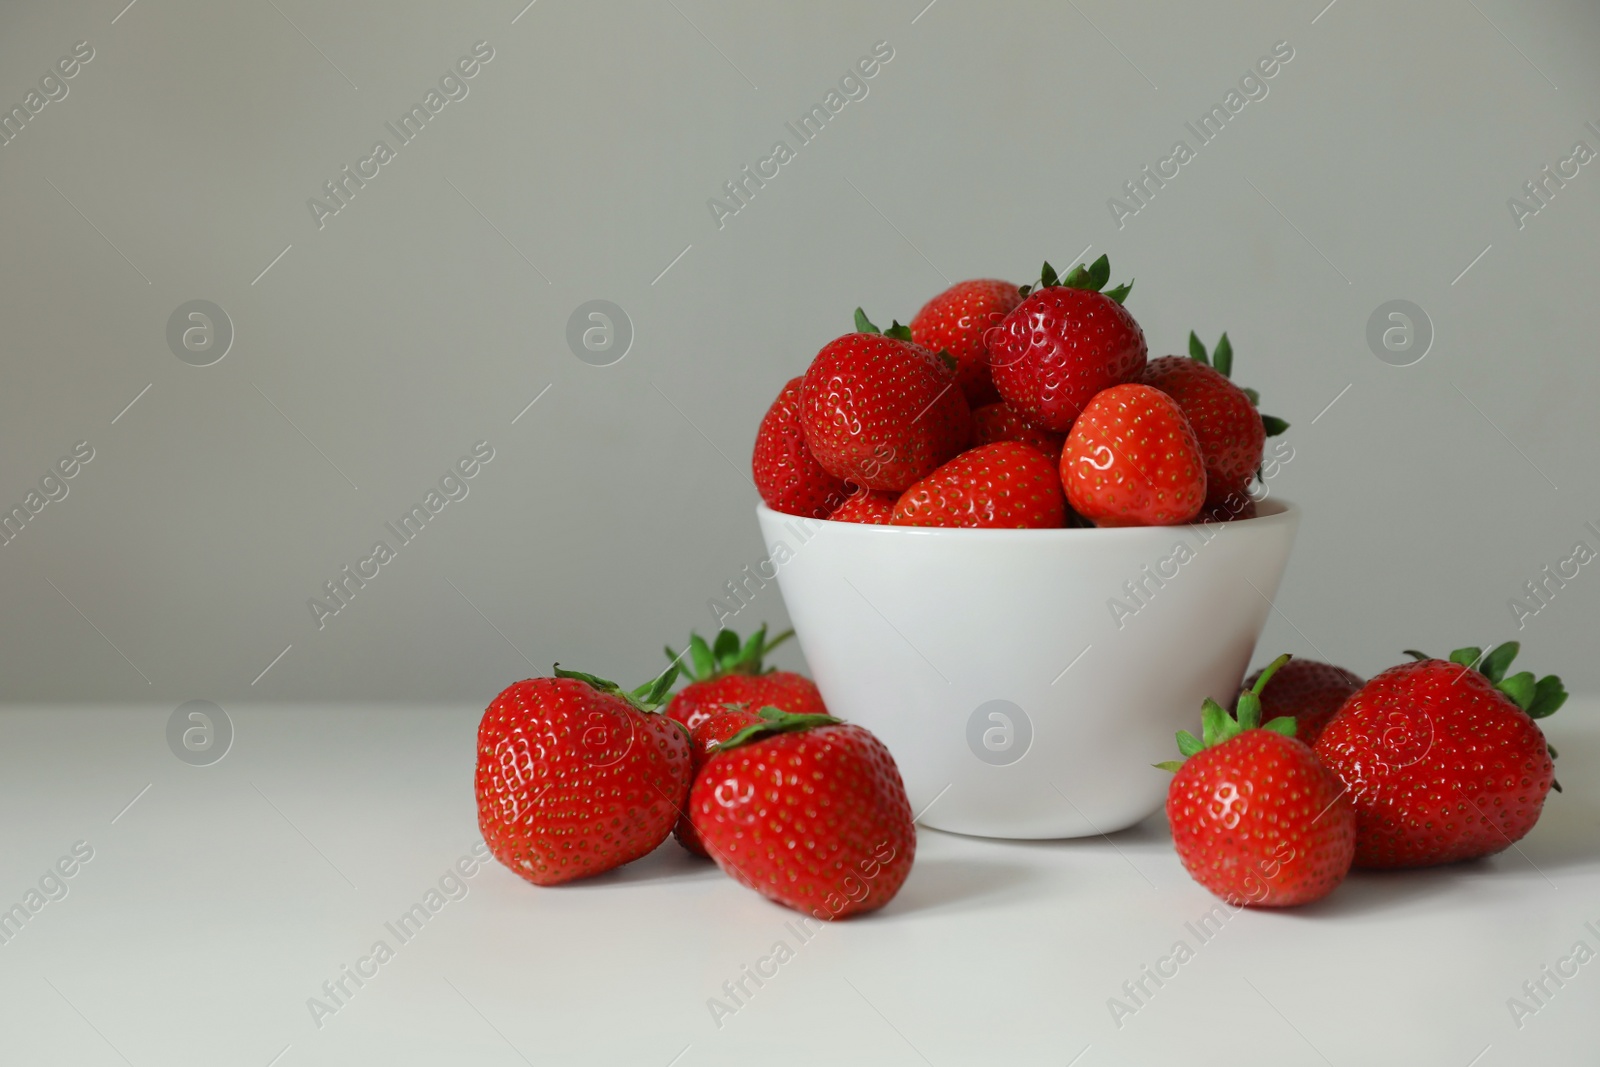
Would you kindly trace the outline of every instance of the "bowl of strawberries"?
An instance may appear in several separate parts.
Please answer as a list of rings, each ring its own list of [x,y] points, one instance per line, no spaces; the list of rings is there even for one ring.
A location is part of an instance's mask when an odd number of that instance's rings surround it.
[[[1231,382],[1232,350],[1225,335],[1210,352],[1191,334],[1188,354],[1150,359],[1142,330],[1124,305],[1131,286],[1108,287],[1110,263],[1103,257],[1060,276],[1046,264],[1036,284],[1018,287],[991,278],[959,283],[930,301],[910,322],[881,331],[858,309],[855,330],[824,345],[803,375],[786,383],[758,429],[752,464],[761,531],[796,634],[830,713],[869,728],[893,753],[920,821],[935,828],[993,837],[1054,838],[1104,833],[1133,824],[1162,807],[1170,777],[1151,765],[1206,696],[1239,688],[1295,539],[1300,512],[1257,487],[1268,439],[1287,425],[1258,411],[1256,394]]]

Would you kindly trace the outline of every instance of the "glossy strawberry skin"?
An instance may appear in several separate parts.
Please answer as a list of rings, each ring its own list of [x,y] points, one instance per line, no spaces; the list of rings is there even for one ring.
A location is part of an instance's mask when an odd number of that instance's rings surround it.
[[[1198,441],[1177,403],[1160,391],[1141,384],[1127,384],[1106,389],[1091,400],[1069,434],[1060,460],[1060,474],[1070,506],[1079,514],[1100,526],[1165,525],[1189,522],[1200,512],[1206,496],[1206,477]]]
[[[664,710],[665,715],[676,720],[692,731],[712,715],[724,711],[727,704],[747,705],[754,708],[773,706],[795,714],[826,714],[827,710],[818,689],[810,679],[792,672],[770,671],[759,674],[730,674],[688,684],[676,694]]]
[[[854,493],[828,516],[829,520],[867,524],[890,524],[899,493],[871,490]]]
[[[712,755],[695,782],[690,795],[690,816],[712,858],[734,879],[777,902],[820,919],[837,919],[883,907],[895,896],[912,867],[917,839],[912,814],[896,764],[883,744],[860,726],[841,724],[773,736]]]
[[[1000,402],[976,408],[973,412],[973,447],[1005,440],[1021,442],[1032,446],[1053,459],[1058,459],[1065,441],[1065,435],[1038,429],[1032,426],[1007,404]]]
[[[1023,300],[1016,285],[995,279],[977,279],[957,283],[929,301],[910,322],[912,341],[932,352],[948,351],[957,361],[957,379],[971,406],[976,407],[997,401],[999,397],[991,378],[984,335]]]
[[[764,502],[776,512],[824,519],[848,493],[844,482],[826,471],[816,460],[806,443],[799,413],[802,376],[788,381],[761,421],[752,456],[753,479]]]
[[[971,411],[948,363],[917,345],[881,335],[853,333],[830,342],[818,354],[804,376],[801,393],[801,419],[807,443],[818,462],[834,476],[870,489],[900,491],[966,447],[971,433]]]
[[[747,726],[760,722],[761,718],[757,711],[748,706],[738,706],[722,710],[702,720],[692,731],[690,740],[692,768],[691,784],[720,744]],[[694,827],[686,805],[678,819],[673,832],[680,845],[692,854],[709,859],[708,852]]]
[[[1555,774],[1544,736],[1535,722],[1479,673],[1448,661],[1432,659],[1396,666],[1375,677],[1350,698],[1328,724],[1315,745],[1318,757],[1347,784],[1359,825],[1355,865],[1370,868],[1406,868],[1448,863],[1498,853],[1526,835],[1537,821]]]
[[[1296,718],[1296,739],[1313,747],[1328,723],[1347,699],[1363,686],[1363,679],[1344,668],[1312,660],[1295,658],[1277,670],[1260,693],[1262,723],[1281,717]],[[1244,688],[1253,689],[1262,672],[1258,671],[1245,680]]]
[[[1233,906],[1292,906],[1320,899],[1342,883],[1351,865],[1356,835],[1356,818],[1337,778],[1320,764],[1312,750],[1301,742],[1269,730],[1251,729],[1228,741],[1190,756],[1177,771],[1169,788],[1166,810],[1177,852],[1187,872],[1204,887]]]
[[[994,385],[1007,403],[1032,425],[1052,432],[1067,433],[1081,411],[1100,390],[1138,379],[1146,364],[1147,346],[1141,328],[1124,307],[1102,293],[1051,285],[1031,293],[986,336]]]
[[[1261,467],[1266,436],[1261,416],[1246,394],[1219,371],[1192,358],[1168,355],[1149,362],[1140,379],[1176,400],[1197,436],[1207,473],[1207,506],[1215,506],[1243,498],[1257,470]]]
[[[600,873],[650,853],[672,829],[692,778],[687,732],[662,716],[641,712],[622,699],[575,679],[537,678],[516,683],[499,694],[487,709],[479,725],[475,786],[482,837],[498,860],[531,883],[548,886]]]
[[[1014,441],[1002,441],[971,448],[907,489],[894,507],[893,525],[986,528],[1054,528],[1064,525],[1065,505],[1056,463],[1034,447]]]

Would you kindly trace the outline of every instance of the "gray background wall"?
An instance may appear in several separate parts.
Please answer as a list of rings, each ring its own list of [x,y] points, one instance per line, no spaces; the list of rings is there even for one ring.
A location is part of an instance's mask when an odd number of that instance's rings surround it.
[[[1308,513],[1263,649],[1289,649],[1375,672],[1409,645],[1441,650],[1515,634],[1509,599],[1581,539],[1600,549],[1595,407],[1600,163],[1590,163],[1519,229],[1506,201],[1581,140],[1600,150],[1600,10],[1582,0],[1525,5],[1503,0],[1078,4],[840,3],[784,7],[682,0],[592,5],[559,0],[388,4],[97,0],[0,8],[0,105],[10,109],[81,39],[95,56],[0,152],[0,504],[10,508],[83,439],[95,456],[0,554],[0,697],[13,700],[484,699],[556,658],[635,679],[656,668],[661,644],[713,623],[706,602],[761,552],[745,468],[756,424],[771,395],[863,306],[904,319],[948,281],[994,274],[1023,282],[1046,255],[1062,266],[1088,244],[1138,281],[1130,304],[1157,354],[1227,329],[1265,409],[1289,419],[1295,456],[1272,486]],[[320,630],[306,604],[481,439],[496,451],[469,489]],[[749,205],[719,228],[705,203],[745,164],[753,164],[879,40],[894,57]],[[1295,58],[1121,230],[1106,205],[1281,40]],[[320,230],[305,202],[356,160],[478,40],[495,57]],[[1587,566],[1520,632],[1530,661],[1592,691],[1600,566]],[[591,298],[621,305],[636,335],[625,359],[602,368],[579,361],[565,341],[569,315]],[[1422,306],[1436,334],[1426,359],[1396,368],[1368,350],[1368,316],[1397,297]],[[168,317],[195,298],[223,307],[237,335],[221,362],[196,368],[168,349]],[[738,621],[784,618],[772,587]]]

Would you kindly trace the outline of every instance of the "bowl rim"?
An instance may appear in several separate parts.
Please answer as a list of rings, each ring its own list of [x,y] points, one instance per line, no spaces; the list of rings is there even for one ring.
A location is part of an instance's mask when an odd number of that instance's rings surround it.
[[[928,527],[843,522],[776,511],[760,500],[755,507],[759,519],[764,513],[777,521],[794,520],[833,529],[855,531],[854,535],[870,537],[935,537],[1019,541],[1040,541],[1051,538],[1066,538],[1074,540],[1146,537],[1165,531],[1215,526],[1220,530],[1237,527],[1264,528],[1297,524],[1303,510],[1290,500],[1269,497],[1257,502],[1258,514],[1251,519],[1238,519],[1223,523],[1185,523],[1165,525],[1113,527],[1067,527],[1036,529]]]

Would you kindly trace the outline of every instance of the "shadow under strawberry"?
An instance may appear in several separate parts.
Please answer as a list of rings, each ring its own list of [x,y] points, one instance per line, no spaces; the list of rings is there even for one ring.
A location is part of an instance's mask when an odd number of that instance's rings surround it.
[[[1046,872],[1035,866],[1007,862],[990,857],[934,856],[918,856],[916,865],[897,896],[881,913],[881,921],[904,915],[972,910],[992,910],[999,902],[1059,895],[1059,888],[1033,889],[1047,881]]]
[[[630,889],[644,885],[668,882],[697,882],[711,884],[726,881],[726,876],[713,865],[685,851],[670,837],[650,853],[629,863],[579,881],[565,884],[582,889]]]
[[[1384,914],[1395,915],[1416,914],[1419,918],[1439,916],[1441,896],[1455,891],[1471,891],[1478,906],[1489,898],[1477,895],[1485,893],[1507,901],[1526,901],[1528,893],[1549,890],[1541,876],[1513,851],[1429,868],[1393,869],[1352,868],[1337,892],[1317,901],[1291,909],[1282,909],[1269,913],[1274,917],[1322,922],[1347,916]]]

